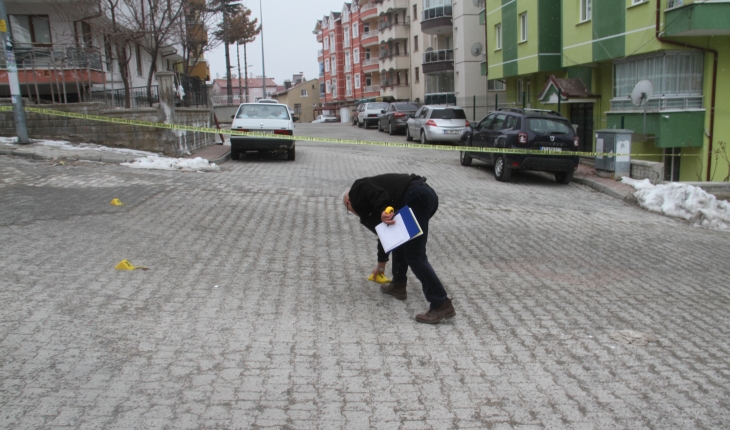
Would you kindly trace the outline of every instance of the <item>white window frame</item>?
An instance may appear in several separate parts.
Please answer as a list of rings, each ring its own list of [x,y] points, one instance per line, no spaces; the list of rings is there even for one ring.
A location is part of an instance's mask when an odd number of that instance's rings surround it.
[[[499,23],[495,25],[495,51],[501,50],[502,48],[502,25],[503,24]]]
[[[354,75],[354,79],[355,89],[360,89],[361,85],[361,76],[359,73]]]
[[[353,63],[355,64],[359,64],[360,62],[360,53],[359,48],[354,48],[353,51]]]
[[[520,29],[520,42],[526,42],[528,39],[528,19],[527,12],[525,12],[519,15]]]
[[[330,70],[330,60],[328,57],[326,60],[325,58],[324,66],[325,72],[329,72]]]
[[[343,48],[348,48],[350,45],[350,32],[348,27],[344,27],[343,32]]]
[[[359,35],[359,24],[358,22],[354,22],[352,25],[352,37],[353,39],[357,39]]]
[[[352,85],[351,76],[347,74],[345,82],[346,86],[346,96],[352,96]]]
[[[347,73],[351,72],[351,62],[350,51],[348,50],[349,51],[345,51],[344,60],[344,71]]]
[[[324,50],[329,50],[329,39],[328,37],[324,37],[323,43],[324,45]]]
[[[334,34],[331,34],[330,37],[330,46],[332,51],[335,51],[336,49],[335,38]]]
[[[302,89],[300,92],[300,96],[303,98],[307,98],[308,96],[308,90],[306,89]]]
[[[332,79],[332,96],[333,98],[337,98],[337,81],[336,79]]]
[[[337,57],[333,56],[331,58],[331,73],[332,75],[336,75],[337,73],[336,62],[336,58]]]
[[[325,84],[325,92],[328,94],[332,93],[331,92],[331,81],[329,80],[327,80]]]
[[[592,19],[592,0],[580,0],[579,22],[581,23],[593,20]]]

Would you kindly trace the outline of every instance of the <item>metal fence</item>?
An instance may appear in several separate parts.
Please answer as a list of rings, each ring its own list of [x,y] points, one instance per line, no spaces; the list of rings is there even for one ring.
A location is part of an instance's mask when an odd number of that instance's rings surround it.
[[[91,91],[88,101],[93,102],[103,103],[109,108],[125,108],[125,90],[123,89],[113,89],[107,90]],[[135,108],[150,107],[154,104],[159,102],[158,85],[151,86],[152,99],[148,99],[147,87],[135,87],[130,89],[130,94],[131,108]]]
[[[179,105],[185,107],[204,107],[208,105],[208,100],[207,87],[204,81],[199,78],[178,73],[175,73],[175,82],[177,90],[177,94],[180,101]]]
[[[51,46],[39,46],[27,47],[20,44],[13,49],[18,70],[19,69],[47,69],[56,70],[83,69],[102,70],[102,57],[98,48],[88,47],[82,47],[75,45],[55,44]],[[5,55],[0,55],[0,68],[7,68]]]

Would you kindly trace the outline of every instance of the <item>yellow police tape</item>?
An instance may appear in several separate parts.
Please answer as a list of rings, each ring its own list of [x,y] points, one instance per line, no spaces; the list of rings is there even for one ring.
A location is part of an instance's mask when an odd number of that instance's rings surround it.
[[[268,133],[229,130],[207,127],[193,126],[116,118],[30,107],[24,107],[25,112],[111,123],[138,126],[216,134],[224,134],[234,136],[245,136],[292,140],[375,146],[451,151],[461,151],[508,154],[532,154],[562,156],[587,156],[600,157],[605,156],[612,157],[621,156],[644,157],[654,157],[661,154],[636,154],[607,152],[553,151],[522,149],[444,145],[430,145],[404,143],[354,140],[303,136],[275,135]],[[0,112],[13,110],[13,106],[0,106]],[[697,154],[670,154],[666,156],[697,156]]]

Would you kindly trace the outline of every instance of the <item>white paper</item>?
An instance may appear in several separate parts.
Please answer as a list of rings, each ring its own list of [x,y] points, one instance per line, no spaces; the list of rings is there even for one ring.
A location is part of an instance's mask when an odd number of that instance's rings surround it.
[[[400,214],[398,214],[392,219],[397,222],[391,226],[384,223],[379,224],[375,228],[381,243],[386,253],[390,252],[393,249],[406,242],[410,239],[410,236]]]

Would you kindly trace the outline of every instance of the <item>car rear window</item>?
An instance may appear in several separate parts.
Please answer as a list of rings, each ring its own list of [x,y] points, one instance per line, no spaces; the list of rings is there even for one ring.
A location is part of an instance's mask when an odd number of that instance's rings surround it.
[[[367,109],[385,109],[388,105],[389,104],[384,102],[382,103],[369,103],[366,108]]]
[[[394,105],[396,109],[400,111],[407,110],[413,110],[413,111],[417,110],[420,106],[421,105],[410,103],[395,103]]]
[[[526,128],[538,134],[548,135],[549,134],[570,134],[574,132],[570,124],[566,121],[557,119],[545,118],[526,118]]]
[[[289,119],[288,107],[284,105],[273,105],[265,103],[259,103],[261,104],[244,105],[239,108],[236,118],[239,119],[253,118],[258,119]]]
[[[434,109],[431,114],[430,118],[435,119],[466,119],[465,113],[463,109]]]

